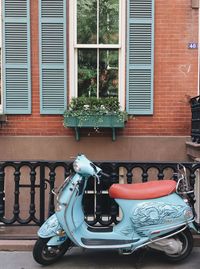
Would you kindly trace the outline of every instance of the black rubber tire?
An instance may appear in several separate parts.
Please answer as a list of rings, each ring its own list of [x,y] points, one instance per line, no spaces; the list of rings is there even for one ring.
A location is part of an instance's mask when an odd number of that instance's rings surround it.
[[[66,252],[71,244],[71,241],[68,239],[60,245],[58,246],[52,246],[52,252],[48,250],[47,242],[48,242],[50,238],[39,238],[36,242],[33,249],[33,256],[36,262],[42,265],[49,265],[54,263],[62,257]],[[56,253],[53,252],[55,251]]]
[[[190,230],[189,229],[185,229],[185,230],[173,236],[173,238],[178,239],[182,242],[183,246],[182,251],[180,253],[174,254],[169,255],[171,254],[164,253],[165,258],[170,262],[179,262],[183,260],[188,257],[191,252],[193,248],[193,237]]]

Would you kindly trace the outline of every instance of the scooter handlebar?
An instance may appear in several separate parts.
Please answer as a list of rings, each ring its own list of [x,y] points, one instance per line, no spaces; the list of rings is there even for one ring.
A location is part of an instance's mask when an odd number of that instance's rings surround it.
[[[105,173],[102,171],[101,170],[99,174],[101,175],[99,176],[103,176],[107,178],[110,178],[110,175],[106,173]]]

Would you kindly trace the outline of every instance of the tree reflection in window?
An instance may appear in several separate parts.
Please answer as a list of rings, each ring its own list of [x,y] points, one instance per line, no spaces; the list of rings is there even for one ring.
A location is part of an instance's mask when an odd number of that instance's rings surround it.
[[[78,96],[97,96],[97,53],[96,49],[79,49],[78,52]]]
[[[102,44],[117,44],[118,42],[118,37],[119,17],[119,1],[117,0],[100,0],[99,11],[99,43]]]
[[[99,79],[99,97],[115,96],[115,98],[118,94],[118,50],[105,50],[101,49],[99,53],[100,55],[99,60],[100,58],[99,65],[99,74],[100,72]]]
[[[97,44],[97,1],[95,0],[77,0],[77,44]]]

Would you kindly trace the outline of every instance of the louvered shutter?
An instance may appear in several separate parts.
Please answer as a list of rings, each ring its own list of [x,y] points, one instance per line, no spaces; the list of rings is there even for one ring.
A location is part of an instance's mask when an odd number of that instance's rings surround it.
[[[4,110],[6,114],[31,114],[31,79],[30,46],[30,4],[29,0],[3,0],[3,65],[4,87]]]
[[[41,114],[63,114],[66,107],[66,0],[39,0],[40,14],[40,110]]]
[[[129,0],[128,9],[128,32],[127,67],[127,110],[129,114],[153,114],[153,74],[154,48],[154,0]]]

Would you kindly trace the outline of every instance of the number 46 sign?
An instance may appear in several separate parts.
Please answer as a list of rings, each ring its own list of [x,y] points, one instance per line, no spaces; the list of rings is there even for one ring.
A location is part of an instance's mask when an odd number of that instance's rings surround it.
[[[191,42],[189,43],[188,44],[188,48],[191,49],[197,49],[198,47],[198,43]]]

